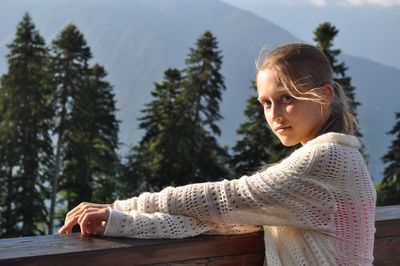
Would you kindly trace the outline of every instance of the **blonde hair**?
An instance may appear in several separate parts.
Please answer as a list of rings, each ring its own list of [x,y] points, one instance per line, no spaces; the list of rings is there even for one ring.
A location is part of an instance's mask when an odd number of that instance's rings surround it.
[[[333,80],[333,71],[328,59],[320,49],[312,45],[301,43],[293,43],[287,45],[281,46],[268,53],[266,56],[261,54],[256,63],[256,69],[257,73],[262,70],[268,69],[273,71],[278,81],[287,91],[291,96],[297,99],[314,101],[323,105],[330,104],[331,114],[320,133],[335,132],[349,134],[354,134],[356,120],[350,111],[348,99],[341,86]],[[327,85],[331,86],[333,90],[333,97],[331,102],[320,90]]]

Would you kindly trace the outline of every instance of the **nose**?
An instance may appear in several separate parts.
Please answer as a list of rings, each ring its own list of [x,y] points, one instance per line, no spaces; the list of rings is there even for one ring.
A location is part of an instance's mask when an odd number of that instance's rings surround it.
[[[282,121],[283,118],[282,113],[282,107],[278,104],[273,103],[269,111],[269,117],[271,120],[272,121],[278,122]]]

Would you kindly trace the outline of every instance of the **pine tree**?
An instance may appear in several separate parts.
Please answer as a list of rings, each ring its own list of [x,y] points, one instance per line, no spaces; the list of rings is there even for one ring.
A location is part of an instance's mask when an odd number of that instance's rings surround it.
[[[188,141],[186,126],[190,121],[184,120],[188,117],[185,114],[187,107],[187,103],[182,100],[182,94],[183,86],[181,72],[176,69],[167,69],[164,74],[164,81],[160,84],[155,83],[155,88],[151,93],[153,100],[147,104],[143,112],[144,116],[139,119],[141,121],[139,127],[145,130],[145,134],[139,145],[134,147],[131,151],[126,170],[129,175],[137,178],[129,181],[137,187],[137,182],[142,182],[142,187],[144,186],[151,190],[159,190],[167,185],[182,185],[187,177],[190,173],[187,169],[187,159],[189,155],[185,152],[191,144]]]
[[[253,94],[256,92],[256,87],[253,81],[251,88],[252,92],[251,96],[247,101],[245,112],[246,122],[242,123],[236,133],[242,138],[238,140],[233,148],[234,153],[232,160],[233,167],[236,173],[241,175],[250,173],[255,171],[266,165],[277,161],[288,154],[291,149],[284,147],[270,129],[267,124],[262,106],[258,103],[257,96]]]
[[[139,144],[132,147],[125,158],[125,162],[121,163],[121,166],[118,170],[116,189],[116,196],[119,198],[128,198],[139,195],[142,191],[149,191],[160,190],[156,188],[155,189],[148,183],[146,179],[151,175],[149,164],[144,157],[142,151],[142,146]]]
[[[217,122],[222,118],[218,111],[222,92],[225,88],[223,78],[220,72],[222,61],[216,39],[210,32],[206,32],[197,40],[196,48],[191,48],[186,63],[186,68],[182,71],[174,69],[168,69],[164,74],[164,79],[162,83],[156,85],[152,93],[153,99],[143,111],[144,115],[140,120],[140,128],[145,130],[145,134],[139,145],[135,146],[129,155],[128,162],[124,171],[134,177],[131,187],[135,184],[140,187],[145,187],[150,190],[158,190],[168,185],[181,185],[193,182],[198,182],[217,179],[227,174],[228,155],[226,150],[218,145],[216,138],[220,133]]]
[[[55,146],[56,153],[55,156],[55,163],[53,173],[50,215],[50,228],[53,227],[55,209],[57,204],[56,199],[60,182],[62,183],[65,190],[65,197],[68,203],[68,208],[74,207],[72,198],[76,198],[71,183],[73,182],[69,176],[62,176],[62,180],[59,180],[64,167],[64,162],[66,159],[66,151],[67,143],[71,141],[70,137],[71,117],[72,110],[78,100],[78,96],[82,90],[86,89],[89,72],[88,62],[92,56],[90,50],[83,36],[75,26],[71,24],[65,27],[53,42],[52,47],[53,54],[52,61],[52,67],[54,79],[52,84],[55,88],[55,103],[56,109],[55,118],[56,124],[54,132],[57,138]],[[70,164],[76,161],[69,154]]]
[[[18,26],[15,39],[8,47],[11,52],[7,55],[8,63],[8,72],[2,77],[1,82],[0,106],[1,110],[0,139],[0,149],[1,153],[0,170],[5,174],[2,185],[4,193],[2,199],[4,220],[2,236],[24,236],[44,233],[45,226],[47,219],[47,210],[44,203],[48,196],[48,192],[45,186],[49,172],[52,167],[52,150],[50,134],[52,113],[51,92],[49,84],[48,63],[48,51],[44,40],[36,29],[29,14],[25,14]]]
[[[58,131],[61,142],[60,146],[63,147],[63,162],[61,188],[69,209],[84,201],[108,201],[112,200],[115,187],[114,172],[119,164],[117,153],[119,123],[116,118],[115,96],[112,91],[112,87],[105,79],[107,74],[102,66],[96,65],[92,67],[88,67],[88,61],[92,56],[83,36],[74,25],[69,25],[61,33],[58,39],[54,43],[56,53],[55,62],[55,69],[59,70],[58,75],[59,79],[58,83],[60,95],[64,94],[68,98],[60,98],[61,106],[59,116],[62,122],[64,118],[64,124],[60,122]]]
[[[219,146],[216,137],[220,135],[221,131],[216,123],[223,118],[219,112],[219,106],[225,86],[223,77],[220,72],[222,65],[222,57],[218,48],[218,42],[211,32],[207,31],[197,40],[195,48],[191,48],[188,56],[185,62],[184,76],[185,82],[183,94],[184,101],[189,103],[187,110],[188,120],[192,122],[188,126],[187,130],[191,139],[191,149],[189,153],[191,156],[190,162],[192,166],[190,182],[198,182],[202,181],[215,180],[228,174],[227,167],[228,155],[227,150]]]
[[[7,117],[8,101],[5,96],[7,95],[6,90],[0,87],[0,162],[0,228],[0,236],[11,237],[20,235],[17,228],[17,223],[20,218],[15,215],[14,196],[18,188],[12,173],[12,169],[18,162],[15,148],[16,146],[16,139],[14,138],[16,130],[16,123],[11,123]]]
[[[186,62],[185,76],[186,82],[186,96],[188,101],[192,103],[189,111],[194,123],[198,127],[203,127],[205,131],[211,135],[220,135],[220,130],[216,122],[222,119],[222,117],[219,113],[219,105],[222,93],[225,88],[223,77],[220,72],[222,65],[222,57],[218,48],[218,44],[216,39],[211,32],[207,31],[196,41],[196,48],[191,48]]]
[[[90,68],[90,74],[88,82],[88,88],[82,91],[71,115],[72,120],[71,124],[72,128],[71,132],[76,132],[83,133],[85,139],[77,145],[85,147],[84,154],[85,159],[81,162],[86,162],[84,166],[85,171],[81,173],[81,180],[88,180],[89,186],[92,190],[89,200],[97,202],[108,202],[112,200],[115,189],[115,178],[114,173],[119,165],[119,160],[117,155],[119,122],[116,118],[116,104],[112,86],[104,78],[108,75],[102,66],[97,64]],[[77,198],[79,202],[85,200]],[[85,123],[80,122],[85,121]]]
[[[384,173],[383,179],[379,187],[378,194],[378,205],[396,205],[400,204],[400,113],[396,113],[396,119],[397,121],[394,127],[387,133],[394,136],[394,139],[388,151],[382,158],[383,161],[386,165]]]
[[[355,87],[351,83],[351,77],[346,75],[347,68],[344,62],[338,63],[337,57],[340,55],[341,51],[340,49],[333,49],[333,41],[339,31],[336,27],[327,22],[320,24],[314,32],[314,40],[317,44],[322,50],[327,57],[331,65],[335,75],[334,81],[338,82],[343,88],[349,100],[350,110],[353,115],[358,122],[357,108],[360,104],[355,98]],[[362,137],[362,135],[359,128],[357,126],[355,134],[359,137]]]

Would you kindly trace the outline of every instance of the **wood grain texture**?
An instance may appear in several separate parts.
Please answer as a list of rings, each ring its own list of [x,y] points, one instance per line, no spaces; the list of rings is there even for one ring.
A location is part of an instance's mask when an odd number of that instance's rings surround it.
[[[98,237],[83,237],[78,233],[66,235],[56,235],[16,238],[0,239],[0,265],[4,266],[13,265],[41,265],[45,266],[50,265],[70,266],[85,265],[117,265],[192,266],[204,265],[211,266],[244,265],[262,265],[264,256],[264,244],[262,232],[232,236],[201,236],[177,240],[165,239],[146,240]],[[376,217],[376,228],[374,252],[375,261],[373,265],[400,265],[400,216],[400,205],[387,207],[377,208]]]
[[[400,236],[397,236],[393,237],[375,238],[374,249],[374,265],[378,266],[380,265],[384,266],[388,265],[399,266],[400,264]],[[397,225],[400,226],[400,223]]]
[[[396,220],[400,219],[400,205],[394,205],[392,206],[386,206],[378,207],[376,208],[375,219],[376,223],[378,221],[383,221]]]
[[[262,232],[243,235],[229,236],[204,236],[175,240],[149,240],[83,237],[78,233],[62,236],[58,235],[22,238],[6,239],[0,241],[0,265],[72,265],[77,261],[84,261],[88,265],[108,265],[114,263],[114,265],[137,265],[163,263],[178,261],[187,261],[206,258],[211,258],[238,255],[243,255],[251,253],[263,253],[264,247]]]

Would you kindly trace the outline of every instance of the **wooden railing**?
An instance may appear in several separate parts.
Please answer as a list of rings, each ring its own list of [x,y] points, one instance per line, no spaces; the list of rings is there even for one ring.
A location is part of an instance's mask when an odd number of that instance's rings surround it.
[[[387,265],[400,266],[400,205],[395,206],[379,207],[376,212],[375,219],[376,229],[374,247],[374,259],[375,257],[374,265]]]
[[[0,239],[0,265],[66,265],[70,266],[87,265],[174,265],[186,266],[193,265],[208,265],[212,266],[233,265],[262,265],[264,256],[264,247],[263,236],[261,232],[244,235],[228,236],[201,236],[177,240],[148,240],[90,237],[81,237],[79,233],[67,235],[56,235],[16,238]],[[376,227],[374,255],[375,259],[374,265],[400,265],[400,206],[377,207],[376,218]]]

